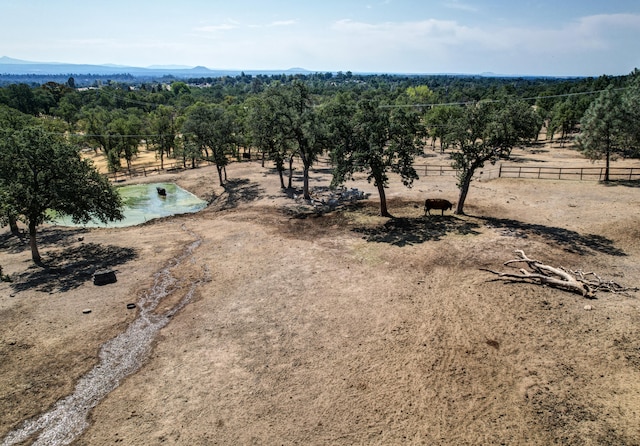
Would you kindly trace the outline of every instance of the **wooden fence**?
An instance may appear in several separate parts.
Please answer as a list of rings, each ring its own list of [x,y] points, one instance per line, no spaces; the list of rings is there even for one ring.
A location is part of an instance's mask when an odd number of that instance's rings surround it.
[[[163,169],[160,168],[160,162],[155,163],[128,169],[126,167],[122,167],[120,171],[116,172],[111,172],[107,175],[111,180],[116,181],[141,176],[146,176],[150,174],[162,172],[165,173],[178,172],[185,169],[181,160],[177,161],[173,159],[169,159],[164,161]],[[199,160],[197,165],[200,166],[213,164],[206,160]],[[192,165],[188,161],[187,166],[187,170]]]
[[[503,164],[489,165],[477,171],[475,176],[483,179],[506,178],[541,179],[570,180],[601,181],[605,178],[605,168],[592,166],[586,167],[565,167],[531,166]],[[609,167],[609,179],[613,181],[640,181],[640,167]],[[419,176],[456,176],[456,170],[449,165],[413,165]]]
[[[414,165],[414,167],[419,176],[452,176],[456,175],[456,170],[451,167],[451,165]]]
[[[486,180],[500,178],[545,179],[599,181],[604,180],[605,168],[592,166],[586,167],[562,167],[534,166],[507,164],[499,164],[493,165],[489,164],[476,172],[475,178]],[[183,169],[182,161],[170,159],[164,161],[164,169],[160,169],[160,162],[130,169],[125,168],[118,172],[109,174],[110,178],[116,181],[127,177],[146,176],[150,173],[179,171]],[[415,164],[414,168],[420,177],[441,176],[455,176],[457,171],[448,164],[441,165]],[[611,181],[640,181],[640,167],[610,167],[609,176]],[[315,163],[316,167],[331,168],[333,163],[327,158],[321,158]],[[208,161],[200,160],[199,165],[209,165]],[[252,157],[254,161],[259,161],[257,157]]]
[[[558,167],[536,166],[524,166],[501,164],[498,168],[497,178],[517,178],[540,179],[575,180],[600,181],[605,180],[605,167]],[[640,167],[610,167],[609,172],[609,179],[616,181],[631,181],[640,180]]]

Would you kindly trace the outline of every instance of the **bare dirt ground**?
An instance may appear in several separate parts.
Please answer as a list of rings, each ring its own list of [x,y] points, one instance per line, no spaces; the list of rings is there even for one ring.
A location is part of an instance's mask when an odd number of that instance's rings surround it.
[[[473,182],[466,206],[467,216],[423,216],[422,204],[427,196],[458,199],[454,176],[424,177],[408,190],[394,177],[387,192],[393,220],[378,217],[378,196],[363,177],[346,185],[371,194],[370,199],[325,215],[306,214],[304,205],[284,195],[272,170],[252,161],[230,165],[228,189],[217,186],[215,166],[126,181],[173,181],[212,203],[205,211],[121,229],[74,229],[46,226],[40,232],[40,248],[48,269],[32,266],[27,242],[0,231],[0,263],[13,282],[0,284],[0,441],[12,445],[11,434],[73,393],[77,383],[99,363],[101,345],[126,331],[142,314],[164,321],[139,361],[140,367],[88,408],[88,427],[72,443],[76,445],[152,445],[325,444],[530,445],[640,445],[640,294],[599,294],[595,300],[545,286],[497,281],[481,268],[502,270],[516,248],[550,265],[592,271],[628,286],[640,286],[640,188],[637,184],[505,179]],[[575,152],[554,147],[536,153],[516,151],[522,162],[588,166]],[[173,279],[156,308],[147,303],[163,271],[170,271]],[[92,284],[92,272],[105,267],[116,269],[118,282],[99,287]],[[321,169],[312,173],[312,186],[327,186],[331,173]],[[57,440],[37,439],[38,431],[19,444],[64,444]],[[184,250],[193,241],[200,242],[192,252]],[[630,161],[618,161],[616,165],[640,165]],[[193,299],[177,303],[191,291]]]

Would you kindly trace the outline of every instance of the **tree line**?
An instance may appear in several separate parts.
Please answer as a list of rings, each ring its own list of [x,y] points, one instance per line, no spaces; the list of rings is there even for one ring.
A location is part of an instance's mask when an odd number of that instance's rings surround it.
[[[216,165],[218,183],[224,187],[228,162],[255,149],[263,161],[274,163],[282,188],[292,187],[293,161],[298,160],[303,166],[303,196],[310,199],[309,174],[320,156],[329,156],[333,166],[333,186],[339,186],[363,171],[379,192],[381,215],[390,216],[384,192],[394,172],[407,187],[418,177],[413,164],[437,140],[456,170],[460,192],[455,213],[463,215],[465,201],[475,172],[486,164],[509,158],[512,149],[535,141],[543,128],[564,140],[580,129],[576,146],[592,159],[639,155],[640,132],[636,124],[640,115],[640,74],[636,71],[627,76],[572,79],[515,78],[488,78],[468,76],[409,76],[336,74],[249,76],[138,84],[111,83],[96,89],[76,89],[72,77],[62,84],[51,82],[37,86],[16,83],[0,89],[0,222],[13,228],[19,218],[29,227],[34,261],[41,261],[35,240],[36,227],[51,216],[50,210],[63,212],[82,222],[94,217],[105,221],[122,217],[119,199],[109,184],[80,155],[80,149],[103,151],[111,173],[129,168],[140,147],[154,149],[162,169],[167,158],[193,169],[205,160]]]

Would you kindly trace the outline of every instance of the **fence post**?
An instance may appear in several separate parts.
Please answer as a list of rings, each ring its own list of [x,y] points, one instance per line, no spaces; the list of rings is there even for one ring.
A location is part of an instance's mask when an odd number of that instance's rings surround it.
[[[562,173],[562,168],[559,168],[559,174],[558,178],[560,181]]]
[[[629,179],[630,182],[632,179],[633,172],[633,168],[630,168]]]
[[[499,165],[498,178],[501,178],[502,164],[501,162]]]

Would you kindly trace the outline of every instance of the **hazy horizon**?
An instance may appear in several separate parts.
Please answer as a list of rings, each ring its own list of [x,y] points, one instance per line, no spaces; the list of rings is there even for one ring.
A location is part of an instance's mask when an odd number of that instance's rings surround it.
[[[0,0],[4,17],[0,33],[0,55],[27,61],[142,67],[159,66],[206,67],[213,70],[283,70],[298,67],[314,72],[334,72],[435,74],[440,73],[545,76],[590,76],[627,74],[640,65],[640,3],[635,0],[581,0],[551,1],[447,0],[419,1],[395,0],[361,1],[328,0],[311,4],[290,0],[264,2],[242,1],[220,3],[191,0],[179,3],[162,0],[151,2],[129,2],[114,0],[108,4],[78,4],[69,0],[50,2],[42,0]]]

